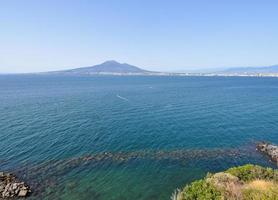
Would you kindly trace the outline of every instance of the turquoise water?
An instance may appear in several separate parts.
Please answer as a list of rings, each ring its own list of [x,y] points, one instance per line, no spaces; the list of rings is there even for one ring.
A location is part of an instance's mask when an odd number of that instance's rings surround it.
[[[30,76],[2,75],[0,81],[0,170],[12,171],[29,183],[34,191],[29,199],[59,199],[132,200],[168,199],[175,188],[179,188],[193,180],[203,177],[208,171],[215,172],[236,165],[251,163],[275,167],[267,158],[255,151],[255,141],[267,140],[278,144],[278,78],[226,77],[114,77],[110,76],[96,77]]]

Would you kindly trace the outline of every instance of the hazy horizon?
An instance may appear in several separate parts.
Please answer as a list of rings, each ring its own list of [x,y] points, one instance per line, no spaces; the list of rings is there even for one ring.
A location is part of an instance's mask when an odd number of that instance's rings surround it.
[[[190,72],[194,73],[203,72],[201,73],[212,72],[218,72],[224,70],[236,68],[244,68],[246,67],[249,68],[266,67],[277,66],[275,65],[270,65],[266,66],[235,66],[217,67],[213,67],[201,68],[203,67],[198,68],[198,67],[193,68],[187,67],[189,68],[183,68],[181,67],[174,70],[153,70],[154,72],[179,73],[190,73]],[[40,71],[20,72],[0,72],[0,74],[13,74],[36,73],[51,72],[67,70],[76,69],[80,68],[93,67],[96,65],[102,64],[108,61],[115,61],[122,64],[129,64],[144,70],[150,71],[151,67],[139,66],[131,64],[133,63],[120,62],[116,60],[107,60],[100,63],[98,63],[88,66],[78,66],[66,67],[62,69],[52,70],[46,71]]]
[[[20,73],[54,71],[96,65],[108,60],[116,60],[122,63],[128,63],[152,71],[165,71],[170,72],[194,70],[205,70],[235,67],[262,66],[270,66],[278,63],[276,52],[278,51],[278,33],[276,9],[278,5],[278,1],[260,1],[252,0],[225,2],[219,0],[205,1],[166,1],[162,2],[157,0],[149,1],[130,1],[122,0],[121,3],[108,1],[58,1],[51,0],[40,2],[32,0],[22,1],[16,0],[14,1],[2,1],[0,8],[0,22],[1,26],[0,39],[0,73]]]

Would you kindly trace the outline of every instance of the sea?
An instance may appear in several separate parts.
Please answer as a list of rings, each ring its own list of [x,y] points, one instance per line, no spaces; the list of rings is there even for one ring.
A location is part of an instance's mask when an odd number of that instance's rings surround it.
[[[7,171],[15,174],[32,187],[32,193],[28,199],[69,200],[170,200],[171,194],[178,188],[182,189],[186,184],[204,177],[207,173],[222,171],[230,167],[251,163],[276,168],[269,158],[256,151],[256,142],[267,141],[278,144],[278,78],[264,77],[226,77],[130,76],[65,76],[43,75],[0,75],[0,171]]]

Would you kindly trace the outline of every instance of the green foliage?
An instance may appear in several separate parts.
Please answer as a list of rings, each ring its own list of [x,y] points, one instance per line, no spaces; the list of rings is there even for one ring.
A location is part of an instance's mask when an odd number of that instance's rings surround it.
[[[236,199],[243,200],[278,200],[278,171],[270,168],[265,168],[260,166],[248,164],[243,166],[231,168],[224,172],[213,174],[208,173],[204,179],[196,181],[185,187],[181,193],[181,198],[178,200],[224,200],[222,199],[232,200]],[[270,187],[262,187],[252,188],[253,181],[257,181],[258,180],[262,180],[266,181],[266,184],[274,184]]]
[[[209,183],[204,180],[198,180],[200,181],[196,181],[191,184],[186,186],[183,191],[182,194],[182,199],[180,200],[220,200],[221,198],[221,194],[213,185]]]
[[[246,200],[277,200],[278,198],[278,196],[277,191],[275,191],[271,189],[267,190],[267,191],[252,189],[246,189],[242,191],[243,195],[243,199]]]
[[[234,167],[227,170],[226,172],[231,174],[239,178],[240,180],[245,181],[251,181],[257,179],[269,180],[278,181],[278,171],[271,168],[265,168],[257,165],[253,165],[249,164],[247,165],[246,165],[238,167]]]

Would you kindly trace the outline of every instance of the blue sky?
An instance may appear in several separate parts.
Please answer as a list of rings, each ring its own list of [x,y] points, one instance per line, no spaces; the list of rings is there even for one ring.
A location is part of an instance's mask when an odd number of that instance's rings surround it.
[[[20,0],[0,0],[0,73],[13,72],[31,72],[55,70],[94,65],[111,59],[136,65],[151,70],[171,71],[192,69],[226,67],[233,66],[251,66],[270,65],[278,63],[278,1],[262,0],[108,0],[46,0],[42,1]]]

